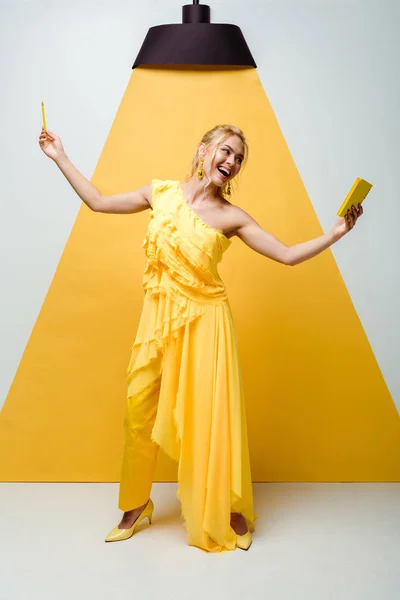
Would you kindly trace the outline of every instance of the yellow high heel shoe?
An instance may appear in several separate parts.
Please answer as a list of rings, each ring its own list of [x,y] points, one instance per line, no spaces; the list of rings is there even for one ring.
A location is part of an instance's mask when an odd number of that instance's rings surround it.
[[[151,524],[152,515],[154,508],[154,504],[150,498],[146,506],[129,529],[122,529],[117,526],[106,536],[105,541],[110,542],[125,540],[129,538],[133,535],[134,531],[137,526],[143,519],[147,517],[149,521],[149,524]]]
[[[234,529],[236,536],[236,546],[241,549],[246,550],[249,548],[252,542],[252,537],[249,529],[247,526],[247,531],[243,534],[242,535],[238,534]],[[231,519],[231,528],[233,523]],[[243,521],[243,517],[242,515],[242,519]]]
[[[246,533],[242,535],[236,534],[236,543],[237,547],[244,550],[248,550],[252,542],[252,537],[250,531],[247,531]]]

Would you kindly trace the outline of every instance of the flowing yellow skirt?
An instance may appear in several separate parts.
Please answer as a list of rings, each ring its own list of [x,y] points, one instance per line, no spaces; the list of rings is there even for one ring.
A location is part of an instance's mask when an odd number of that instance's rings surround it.
[[[155,466],[158,446],[178,463],[178,492],[188,537],[188,543],[209,552],[219,552],[236,549],[236,535],[230,524],[230,512],[238,512],[244,516],[250,531],[254,531],[254,522],[257,517],[254,513],[243,389],[238,357],[238,347],[228,300],[214,299],[200,301],[178,292],[175,286],[166,292],[165,288],[155,287],[146,290],[142,314],[128,369],[128,394],[125,424],[126,437],[121,479],[119,505],[120,509],[126,511],[145,503],[149,497]]]

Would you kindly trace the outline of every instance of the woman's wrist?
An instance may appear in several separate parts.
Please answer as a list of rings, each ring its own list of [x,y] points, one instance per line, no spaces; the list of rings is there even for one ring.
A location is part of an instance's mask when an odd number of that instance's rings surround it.
[[[61,165],[66,163],[69,162],[69,159],[65,152],[63,152],[55,158],[53,159],[56,164],[60,167]]]
[[[332,244],[333,244],[340,240],[343,236],[339,234],[333,229],[327,233],[329,239],[330,239]]]

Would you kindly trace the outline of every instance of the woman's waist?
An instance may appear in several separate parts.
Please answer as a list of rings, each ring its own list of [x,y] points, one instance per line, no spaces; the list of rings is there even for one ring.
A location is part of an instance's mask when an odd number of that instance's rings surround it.
[[[144,273],[143,278],[143,289],[158,288],[187,297],[195,301],[207,303],[220,303],[228,300],[225,287],[221,280],[214,283],[210,283],[199,280],[193,277],[191,279],[178,273],[171,273],[160,264],[159,268],[148,267]]]

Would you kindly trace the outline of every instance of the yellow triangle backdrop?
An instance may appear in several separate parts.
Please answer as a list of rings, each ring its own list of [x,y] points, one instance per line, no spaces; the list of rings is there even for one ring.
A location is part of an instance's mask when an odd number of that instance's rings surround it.
[[[226,284],[236,325],[244,379],[253,481],[389,481],[400,479],[400,429],[398,415],[367,338],[330,250],[291,269],[260,256],[235,238],[219,269]],[[0,416],[0,479],[11,481],[118,481],[122,452],[127,366],[143,299],[141,281],[146,259],[141,247],[149,212],[132,215],[109,215],[94,213],[82,205]],[[252,214],[263,227],[290,245],[319,236],[322,230],[255,70],[138,68],[133,72],[91,182],[105,194],[132,190],[150,182],[152,178],[184,180],[201,134],[218,123],[234,123],[243,129],[250,142],[250,158],[233,201]],[[155,480],[176,481],[176,465],[160,451]]]

